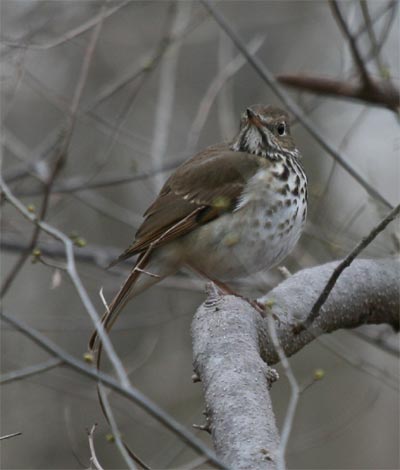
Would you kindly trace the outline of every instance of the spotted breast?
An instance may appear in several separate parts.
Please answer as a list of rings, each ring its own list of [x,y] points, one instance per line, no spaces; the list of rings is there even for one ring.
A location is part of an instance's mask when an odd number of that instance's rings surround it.
[[[187,257],[187,263],[199,271],[222,280],[227,280],[245,276],[274,266],[285,258],[295,245],[300,237],[307,216],[307,180],[297,155],[288,155],[273,161],[258,171],[249,181],[233,213],[224,215],[200,228],[196,237],[189,235],[185,241]]]

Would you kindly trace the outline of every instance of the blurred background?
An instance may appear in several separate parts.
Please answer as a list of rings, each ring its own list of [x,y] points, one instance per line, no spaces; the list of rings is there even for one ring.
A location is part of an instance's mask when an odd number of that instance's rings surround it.
[[[39,214],[47,197],[46,220],[73,239],[79,274],[100,314],[103,308],[99,293],[101,286],[109,302],[128,273],[131,262],[106,271],[105,266],[132,242],[142,216],[172,169],[203,147],[234,137],[242,110],[253,103],[281,103],[242,57],[199,1],[47,1],[1,0],[2,175],[14,193],[32,213]],[[362,334],[377,334],[380,342],[343,331],[318,339],[290,360],[300,386],[310,385],[301,395],[287,454],[289,468],[399,468],[399,388],[398,337],[384,327],[371,327]],[[1,469],[44,469],[89,468],[88,428],[98,422],[94,437],[97,457],[105,468],[124,468],[124,463],[109,436],[110,430],[102,415],[94,383],[63,366],[1,386],[1,436],[19,431],[23,435],[1,442]],[[204,281],[182,273],[161,283],[129,304],[114,327],[111,338],[133,384],[190,429],[193,423],[203,423],[202,384],[193,384],[190,327],[193,314],[204,298]],[[1,267],[4,311],[21,319],[82,360],[93,325],[65,271],[64,245],[42,233],[31,247],[34,227],[2,199]],[[347,42],[327,1],[254,1],[215,2],[249,48],[275,75],[304,74],[356,82],[358,73]],[[295,121],[291,129],[302,155],[310,186],[309,219],[305,235],[284,265],[292,272],[344,256],[387,212]],[[327,140],[338,147],[364,178],[394,205],[399,199],[399,147],[398,116],[384,107],[286,88]],[[399,87],[399,18],[397,1],[338,2],[344,19],[354,35],[371,77]],[[186,445],[132,403],[109,393],[118,426],[127,442],[152,468],[208,468]],[[49,355],[3,321],[1,327],[1,365],[3,374],[46,361]],[[236,284],[239,291],[256,298],[283,280],[275,268]],[[398,225],[392,224],[362,256],[389,257],[399,248]],[[283,372],[271,391],[279,424],[284,419],[290,390]],[[63,160],[50,185],[51,179],[62,139],[68,142]],[[208,434],[193,429],[200,438],[211,445]],[[314,381],[315,369],[323,369],[323,380]]]

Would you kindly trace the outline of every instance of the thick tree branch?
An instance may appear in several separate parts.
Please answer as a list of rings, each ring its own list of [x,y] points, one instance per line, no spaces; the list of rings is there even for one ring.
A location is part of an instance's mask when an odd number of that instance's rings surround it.
[[[269,335],[267,322],[243,299],[232,296],[222,296],[213,290],[206,302],[198,309],[192,324],[194,363],[195,370],[201,379],[205,394],[206,406],[216,451],[228,467],[260,469],[275,468],[279,441],[274,415],[267,390],[277,376],[270,367],[278,361],[278,356]],[[343,272],[329,296],[320,315],[309,330],[294,335],[293,328],[300,321],[306,321],[313,305],[338,263],[334,262],[301,271],[283,282],[261,299],[274,316],[278,318],[276,329],[280,345],[288,358],[320,335],[344,328],[354,328],[364,324],[389,324],[395,329],[399,329],[399,315],[400,301],[398,281],[400,274],[400,262],[396,260],[357,260]]]
[[[386,81],[373,81],[371,86],[367,87],[361,84],[329,78],[304,75],[293,75],[287,74],[277,76],[279,82],[285,85],[317,94],[333,96],[339,98],[352,99],[379,106],[385,107],[395,112],[399,109],[400,103],[400,96],[398,90]]]
[[[261,316],[244,300],[231,296],[220,296],[217,290],[209,293],[207,301],[198,309],[192,324],[192,331],[195,371],[201,378],[205,394],[206,410],[216,452],[228,468],[243,469],[275,468],[276,453],[279,445],[279,439],[270,397],[267,391],[277,375],[261,358],[259,344],[259,333]]]

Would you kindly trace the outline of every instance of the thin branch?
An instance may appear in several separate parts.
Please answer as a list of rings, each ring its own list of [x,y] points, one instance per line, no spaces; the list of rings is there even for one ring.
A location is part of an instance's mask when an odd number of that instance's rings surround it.
[[[348,127],[338,147],[340,151],[344,150],[348,145],[350,140],[350,136],[353,136],[356,130],[361,124],[363,120],[367,117],[369,111],[368,107],[364,107],[353,121]],[[325,186],[313,209],[313,214],[326,214],[326,211],[322,212],[321,210],[329,192],[337,167],[337,162],[333,159],[332,165],[330,169],[329,174],[326,180]],[[319,227],[324,228],[325,224],[321,223]]]
[[[160,71],[158,97],[157,104],[151,150],[151,157],[154,165],[159,167],[164,159],[168,144],[169,129],[173,120],[173,115],[174,97],[176,82],[176,74],[179,56],[182,42],[178,41],[171,46],[164,56]],[[189,24],[191,8],[191,2],[170,3],[170,9],[175,10],[174,15],[174,20],[171,29],[170,36],[173,38],[180,36]],[[158,177],[155,181],[157,191],[161,188],[163,181]]]
[[[89,69],[101,29],[102,25],[102,19],[96,25],[88,43],[75,90],[69,110],[66,127],[63,133],[61,141],[56,151],[55,157],[52,169],[45,185],[42,203],[38,218],[40,221],[45,218],[48,208],[53,184],[66,159],[70,143],[76,120],[76,115],[84,87],[86,83]],[[11,271],[3,283],[0,290],[0,298],[3,298],[21,269],[24,265],[32,250],[35,246],[40,234],[40,225],[36,224],[34,228],[29,246],[25,253],[22,253]],[[102,6],[100,14],[104,15],[106,7]]]
[[[221,137],[225,140],[230,138],[237,132],[237,117],[234,108],[234,88],[232,82],[225,82],[225,83],[217,97],[217,114]],[[230,40],[223,31],[220,31],[218,39],[218,70],[220,74],[234,58],[234,46]]]
[[[207,460],[203,457],[198,457],[187,463],[182,466],[176,468],[175,470],[195,470],[199,468],[199,467],[204,468],[204,466],[207,462]]]
[[[143,75],[147,74],[153,70],[168,51],[172,47],[178,42],[182,41],[186,36],[192,32],[203,22],[204,18],[197,18],[190,22],[186,28],[177,35],[173,36],[169,34],[169,26],[166,27],[166,30],[160,42],[156,47],[155,51],[144,55],[142,59],[138,60],[140,64],[139,67],[136,65],[121,76],[118,76],[115,81],[110,84],[105,85],[103,89],[98,94],[94,102],[87,107],[83,112],[88,113],[97,119],[97,116],[91,113],[96,107],[113,96],[120,90]],[[167,17],[167,24],[171,20]]]
[[[383,5],[380,9],[376,11],[375,15],[372,21],[374,23],[378,21],[389,11],[393,8],[396,7],[396,0],[389,0],[386,5]],[[367,26],[364,22],[359,28],[357,32],[354,35],[355,38],[358,39],[365,33],[367,32]],[[390,16],[395,16],[392,11]]]
[[[98,398],[103,413],[114,434],[115,440],[123,458],[127,463],[129,468],[136,468],[133,461],[139,464],[144,469],[148,470],[149,468],[129,447],[122,439],[118,428],[106,393],[101,383],[97,383],[97,388]],[[110,310],[103,293],[103,288],[101,288],[99,292],[100,297],[107,313],[110,314]],[[97,359],[96,370],[100,370],[100,358]],[[101,348],[98,353],[101,354]]]
[[[269,334],[273,345],[285,372],[291,388],[291,394],[282,429],[278,451],[277,465],[277,469],[281,470],[285,470],[286,467],[285,462],[285,455],[291,430],[292,430],[294,418],[300,393],[300,389],[291,367],[277,336],[273,315],[268,315],[266,316]]]
[[[205,124],[210,111],[211,107],[226,81],[236,74],[246,63],[245,57],[244,59],[241,54],[230,61],[215,77],[211,82],[204,95],[190,129],[188,137],[187,147],[187,153],[189,154],[193,152],[197,144],[201,131]],[[259,50],[265,39],[264,37],[258,36],[248,43],[248,48],[253,55]]]
[[[363,331],[356,330],[351,333],[357,337],[368,343],[373,345],[379,349],[383,351],[397,359],[400,359],[400,345],[398,341],[396,344],[392,344],[384,338],[377,336],[373,336]]]
[[[14,371],[2,374],[0,377],[0,384],[3,385],[17,380],[21,380],[31,376],[39,374],[52,369],[58,366],[62,365],[63,361],[58,358],[50,358],[50,359],[41,363],[30,366]]]
[[[75,261],[90,263],[103,269],[108,266],[111,262],[119,256],[121,250],[110,246],[100,246],[93,245],[80,248],[75,253]],[[0,241],[0,246],[1,250],[7,250],[13,252],[17,252],[26,251],[28,244],[23,239],[15,234],[2,233]],[[59,242],[49,240],[38,242],[37,247],[43,255],[59,258],[65,258],[65,247]]]
[[[354,350],[354,342],[353,340],[350,347],[346,347],[342,341],[336,339],[335,336],[328,335],[317,339],[323,347],[353,367],[357,371],[362,371],[375,379],[378,383],[386,386],[392,390],[398,392],[400,391],[397,377],[387,377],[384,371],[365,360],[364,354],[360,355],[357,355]],[[352,336],[357,336],[357,330],[350,330],[346,332]],[[359,341],[367,341],[360,336]],[[370,343],[376,346],[376,343]]]
[[[246,58],[248,62],[255,70],[258,74],[270,87],[273,92],[279,97],[290,112],[300,121],[303,126],[316,141],[365,189],[367,193],[387,207],[391,209],[392,205],[386,198],[360,175],[359,171],[352,166],[348,157],[341,155],[335,147],[329,143],[296,103],[279,84],[270,70],[256,57],[251,54],[241,39],[219,11],[207,0],[199,0],[211,14],[219,25],[226,33]]]
[[[94,432],[96,428],[97,424],[94,424],[88,432],[87,431],[89,444],[91,458],[90,459],[91,465],[94,465],[95,470],[104,470],[104,469],[99,462],[97,457],[96,454],[94,444]]]
[[[120,360],[116,354],[110,340],[88,295],[81,281],[76,268],[72,241],[62,232],[45,222],[38,220],[35,215],[31,214],[23,204],[16,198],[13,195],[0,174],[0,188],[3,192],[6,198],[24,217],[33,223],[39,225],[42,230],[57,239],[64,243],[67,259],[67,271],[70,278],[102,341],[107,354],[121,382],[124,386],[129,387],[130,383],[125,371]]]
[[[122,174],[110,175],[96,181],[91,181],[91,178],[85,177],[76,177],[66,178],[54,186],[53,194],[69,193],[113,186],[117,185],[128,184],[137,181],[142,181],[151,178],[160,173],[171,171],[184,161],[184,157],[182,157],[171,162],[164,164],[160,167],[131,175]],[[33,190],[19,191],[18,194],[21,197],[33,196],[38,194],[41,192],[34,189]]]
[[[59,144],[55,154],[55,160],[51,171],[45,184],[43,194],[43,198],[38,217],[40,221],[45,218],[48,208],[50,200],[51,190],[57,175],[61,169],[66,156],[66,149],[64,144]],[[23,252],[3,282],[0,291],[0,298],[3,298],[6,294],[31,253],[36,244],[40,234],[40,227],[35,224],[29,244],[25,252]],[[66,135],[62,138],[64,142],[67,142]]]
[[[313,306],[306,322],[301,325],[301,328],[308,328],[318,317],[321,309],[341,274],[366,247],[374,240],[376,236],[386,228],[386,226],[396,218],[400,212],[400,203],[375,227],[371,231],[366,237],[361,240],[357,245],[335,269],[328,281],[325,287]]]
[[[393,25],[394,25],[397,17],[396,10],[398,7],[398,2],[395,0],[391,0],[388,6],[388,10],[393,10],[387,15],[387,19],[385,24],[382,29],[382,34],[378,41],[377,47],[376,51],[372,45],[370,52],[366,56],[366,60],[370,60],[374,58],[374,54],[379,54],[381,51],[388,38]]]
[[[76,261],[88,263],[104,269],[121,254],[121,249],[105,246],[92,245],[80,248],[74,254]],[[193,279],[181,274],[170,276],[164,280],[162,286],[168,288],[181,289],[199,292],[204,292],[204,281]],[[27,245],[18,236],[7,234],[2,234],[0,241],[0,249],[18,252],[25,249]],[[44,243],[38,243],[37,246],[43,255],[59,258],[65,258],[65,249],[59,243],[47,241]],[[122,262],[120,268],[113,268],[112,274],[116,276],[125,276],[132,269],[132,262],[129,260]]]
[[[59,37],[47,43],[41,44],[32,44],[24,42],[20,40],[11,40],[3,38],[1,42],[3,45],[14,48],[20,48],[36,50],[45,50],[53,48],[62,44],[85,33],[85,32],[103,22],[107,18],[111,16],[119,10],[132,2],[130,0],[126,0],[118,5],[112,7],[105,11],[103,9],[96,15],[86,22],[71,30],[65,33]]]
[[[111,428],[112,433],[120,453],[123,458],[129,469],[134,470],[137,468],[133,462],[122,440],[121,434],[118,427],[111,407],[106,393],[103,386],[99,384],[98,390],[102,403],[102,407],[105,413],[108,422]]]
[[[400,95],[397,89],[389,84],[387,81],[381,82],[373,82],[373,86],[366,88],[361,85],[352,83],[345,81],[322,77],[299,75],[282,74],[277,76],[277,80],[281,83],[285,85],[317,94],[322,95],[334,96],[339,98],[352,99],[385,107],[395,112],[399,109],[400,103]]]
[[[14,433],[6,435],[0,437],[0,441],[12,438],[18,436],[22,435],[22,432],[17,432],[15,433]]]
[[[190,446],[201,454],[207,456],[208,459],[219,468],[226,469],[227,467],[217,458],[213,452],[183,426],[153,402],[149,398],[134,387],[122,385],[111,376],[95,369],[82,361],[77,359],[44,336],[38,331],[32,328],[22,321],[0,310],[0,315],[6,322],[10,324],[45,350],[56,357],[60,358],[65,364],[80,373],[106,386],[135,403],[145,410],[158,421],[169,429],[176,435]]]
[[[119,90],[137,79],[139,80],[134,92],[128,104],[120,114],[121,117],[127,114],[134,100],[145,82],[169,48],[177,42],[181,41],[184,37],[195,29],[202,22],[204,18],[198,18],[192,21],[189,26],[178,35],[172,38],[168,29],[161,39],[154,52],[139,61],[141,65],[133,70],[129,70],[123,77],[119,77],[115,82],[107,86],[102,90],[98,94],[93,102],[77,113],[78,117],[82,119],[93,119],[103,132],[112,130],[112,140],[114,141],[117,135],[132,138],[132,132],[118,125],[105,118],[95,114],[94,108],[112,96]],[[30,73],[26,75],[38,93],[42,95],[45,100],[51,98],[53,104],[64,113],[66,105],[63,100],[56,96],[52,90],[48,89],[42,91],[43,85],[36,77]],[[22,170],[10,175],[11,178],[21,178],[26,171]],[[61,129],[55,129],[51,142],[59,133]],[[88,183],[91,178],[80,179],[84,181],[81,188],[85,189],[85,182]],[[45,154],[48,153],[48,145],[41,153]],[[37,189],[32,192],[37,195]],[[130,145],[126,141],[125,145]],[[55,145],[50,142],[50,146]],[[158,169],[157,171],[153,174],[158,174]],[[6,181],[11,182],[6,177]],[[127,178],[125,174],[123,178]]]
[[[98,192],[88,190],[79,194],[74,194],[73,196],[82,203],[96,212],[119,222],[137,230],[144,218],[130,209],[127,209]]]
[[[67,178],[58,182],[55,182],[52,188],[52,194],[65,193],[70,193],[110,186],[125,184],[136,181],[142,181],[152,177],[158,173],[170,171],[175,168],[184,161],[184,154],[177,159],[161,167],[144,172],[131,175],[121,174],[109,174],[101,180],[92,181],[93,176],[78,176]],[[27,168],[11,172],[4,174],[4,179],[7,183],[11,182],[16,178],[20,178],[25,175],[32,175],[43,184],[49,176],[48,166],[43,161],[54,148],[56,144],[54,140],[57,133],[53,133],[49,143],[44,146],[44,150],[38,150],[36,153],[43,156],[33,163],[29,161],[34,158],[29,150],[20,142],[16,138],[11,132],[4,129],[3,131],[4,145],[19,159],[23,161]],[[16,194],[21,197],[28,197],[42,194],[42,189],[40,187],[31,189],[17,191]],[[115,130],[118,128],[114,126],[111,128]],[[94,204],[93,198],[89,201]],[[57,138],[59,141],[59,134]]]
[[[79,445],[77,441],[77,435],[76,431],[72,428],[71,419],[71,404],[66,404],[63,411],[63,415],[67,437],[68,439],[71,452],[78,465],[83,469],[87,469],[87,464],[83,462],[83,458],[81,458]]]
[[[142,88],[151,75],[157,65],[167,51],[169,46],[172,41],[169,32],[169,26],[170,19],[168,14],[167,21],[167,32],[162,37],[151,60],[140,71],[138,83],[128,99],[124,103],[115,120],[116,123],[113,127],[108,146],[102,158],[102,163],[98,165],[96,171],[100,171],[108,160],[125,122],[130,113],[137,98]],[[91,110],[93,109],[93,105],[84,112],[84,113],[96,119],[97,117]],[[100,100],[95,100],[96,105],[100,103]],[[102,100],[104,100],[106,96],[102,95]]]
[[[370,16],[366,0],[360,0],[361,7],[365,21],[364,26],[356,35],[352,35],[340,12],[339,6],[337,2],[331,3],[334,14],[339,14],[340,18],[344,23],[346,37],[350,36],[357,56],[366,69],[365,64],[372,58],[376,58],[380,75],[383,76],[383,80],[375,81],[368,74],[368,84],[364,80],[360,83],[352,83],[347,81],[313,76],[284,74],[277,77],[280,82],[286,85],[318,94],[339,97],[337,98],[353,99],[376,105],[382,106],[396,113],[399,111],[400,101],[400,95],[398,90],[384,74],[384,68],[379,57],[380,52],[386,39],[395,15],[393,14],[389,16],[388,23],[385,27],[380,41],[377,40],[373,27],[373,21]],[[363,60],[359,53],[356,39],[364,31],[368,31],[372,45],[369,52]]]
[[[379,44],[377,39],[370,14],[367,0],[359,0],[363,17],[367,30],[371,45],[371,55],[375,60],[377,68],[380,74],[382,74],[384,67],[384,65],[381,59],[380,54]]]
[[[349,29],[347,24],[342,14],[338,4],[336,0],[329,0],[330,5],[336,21],[346,38],[349,44],[350,49],[355,63],[359,71],[363,86],[367,88],[371,85],[371,79],[367,70],[363,59],[358,48],[357,42],[355,36],[353,36]]]

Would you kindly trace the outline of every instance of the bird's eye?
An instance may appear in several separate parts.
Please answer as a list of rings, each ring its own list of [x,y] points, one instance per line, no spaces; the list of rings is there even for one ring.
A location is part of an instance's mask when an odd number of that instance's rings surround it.
[[[279,123],[277,127],[277,131],[280,136],[283,136],[284,135],[286,131],[286,127],[284,123]]]

